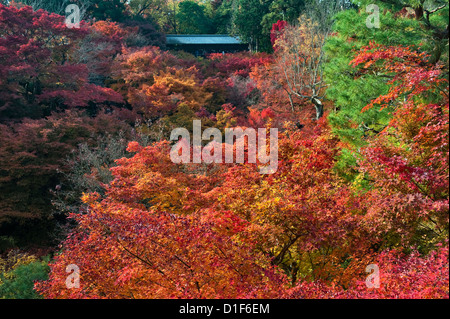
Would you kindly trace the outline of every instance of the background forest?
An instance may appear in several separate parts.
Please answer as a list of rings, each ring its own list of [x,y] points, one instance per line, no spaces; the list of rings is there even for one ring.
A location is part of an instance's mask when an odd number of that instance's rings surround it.
[[[75,0],[0,0],[0,298],[449,298],[449,191],[448,1],[438,0]],[[179,126],[192,131],[193,120],[201,120],[202,128],[278,128],[278,172],[261,176],[257,164],[174,164],[170,159],[170,132]],[[165,34],[230,34],[249,43],[250,51],[197,57],[181,51],[166,51]],[[80,7],[82,20],[80,28],[68,28],[65,23],[65,7],[72,2]],[[380,287],[366,287],[366,266],[376,264],[380,272]],[[80,269],[80,287],[68,288],[66,266],[75,265]]]

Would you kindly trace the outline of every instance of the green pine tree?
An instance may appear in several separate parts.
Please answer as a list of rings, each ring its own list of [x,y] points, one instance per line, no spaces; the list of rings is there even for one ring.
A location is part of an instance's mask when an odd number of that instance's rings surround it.
[[[448,8],[445,8],[443,1],[405,0],[376,1],[372,0],[353,0],[358,8],[342,11],[336,15],[334,29],[335,35],[329,38],[326,44],[327,61],[324,66],[324,76],[328,85],[327,98],[332,100],[335,105],[335,111],[329,115],[329,119],[335,133],[351,147],[342,151],[337,167],[342,174],[352,180],[354,176],[349,168],[357,162],[353,151],[364,145],[366,138],[381,131],[388,123],[395,108],[386,108],[381,111],[375,107],[362,113],[361,111],[370,101],[379,96],[387,93],[389,78],[379,74],[372,74],[359,77],[357,69],[349,65],[359,49],[373,41],[379,44],[394,46],[398,45],[419,47],[431,55],[430,63],[434,63],[439,60],[448,66]],[[375,7],[370,5],[376,5],[379,11],[379,25],[377,25]]]

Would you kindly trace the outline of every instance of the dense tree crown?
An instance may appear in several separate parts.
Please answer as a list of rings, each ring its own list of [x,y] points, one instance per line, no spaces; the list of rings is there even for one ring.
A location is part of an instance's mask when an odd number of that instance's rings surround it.
[[[439,0],[345,1],[319,0],[130,0],[76,0],[83,17],[79,28],[68,28],[65,23],[65,7],[70,1],[27,0],[0,2],[0,298],[448,298],[449,176],[448,2]],[[223,134],[229,128],[278,129],[277,170],[271,174],[260,174],[261,162],[252,163],[250,138],[244,139],[244,163],[173,163],[171,133],[176,127],[193,131],[193,120],[201,120],[201,129],[216,128]],[[250,52],[214,53],[199,58],[183,51],[167,51],[164,38],[166,33],[191,34],[227,34],[239,36],[251,46]],[[80,268],[80,286],[67,288],[68,264]],[[379,287],[367,285],[367,266],[379,268]],[[218,150],[232,146],[235,154],[239,145],[234,141],[217,143]]]

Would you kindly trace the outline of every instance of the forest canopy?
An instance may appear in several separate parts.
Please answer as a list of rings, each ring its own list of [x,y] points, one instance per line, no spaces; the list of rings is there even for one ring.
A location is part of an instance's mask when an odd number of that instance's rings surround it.
[[[449,299],[449,101],[448,0],[185,0],[0,0],[0,298],[201,299],[411,299]],[[243,161],[235,164],[220,156],[209,162],[173,162],[170,150],[186,141],[171,138],[175,129],[183,128],[195,142],[195,123],[201,123],[204,147],[214,134],[221,136],[236,128],[260,138],[264,132],[277,132],[276,146],[263,142],[263,149],[277,154],[276,171],[261,175],[262,160],[252,161],[252,137],[221,142],[199,155],[202,160],[229,146],[236,155],[241,144]],[[236,52],[209,52],[199,56],[166,47],[165,35],[230,35],[249,45],[249,49]],[[80,9],[79,27],[67,26],[68,4]],[[378,270],[368,277],[367,267]],[[69,284],[67,278],[79,278]]]

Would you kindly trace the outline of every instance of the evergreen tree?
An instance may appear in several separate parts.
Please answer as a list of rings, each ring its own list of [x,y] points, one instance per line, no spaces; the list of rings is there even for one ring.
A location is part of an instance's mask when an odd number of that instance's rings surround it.
[[[122,22],[127,15],[125,3],[125,0],[90,0],[91,4],[88,9],[88,14],[93,18],[97,20],[109,20],[117,22]]]
[[[335,18],[334,36],[329,38],[325,46],[328,60],[324,67],[324,76],[328,85],[327,97],[335,103],[335,112],[329,115],[329,119],[334,131],[350,148],[342,150],[341,160],[336,166],[343,171],[348,169],[350,162],[354,164],[356,160],[351,151],[364,145],[367,137],[378,133],[384,129],[388,123],[395,108],[394,104],[382,110],[375,108],[360,112],[374,98],[387,93],[389,76],[382,74],[366,74],[360,76],[357,69],[348,64],[359,50],[371,42],[392,46],[402,45],[417,47],[431,55],[430,63],[435,63],[439,61],[444,64],[448,75],[448,11],[443,4],[438,1],[405,1],[401,0],[383,1],[364,0],[353,2],[360,7],[338,13]],[[379,16],[379,25],[376,24]]]
[[[305,0],[273,0],[270,5],[268,13],[264,15],[261,22],[263,27],[263,31],[266,35],[266,33],[270,32],[273,24],[280,20],[286,21],[290,23],[295,23],[302,12],[305,6]]]
[[[180,2],[178,6],[177,18],[178,24],[178,32],[182,34],[206,34],[213,33],[212,21],[206,14],[205,7],[194,1],[190,0],[185,0]]]
[[[269,12],[269,8],[271,1],[265,0],[235,0],[233,7],[233,15],[232,19],[235,33],[240,36],[242,40],[249,43],[252,51],[261,51],[270,50],[271,48],[269,33],[263,35],[263,29],[261,22],[264,16]]]

